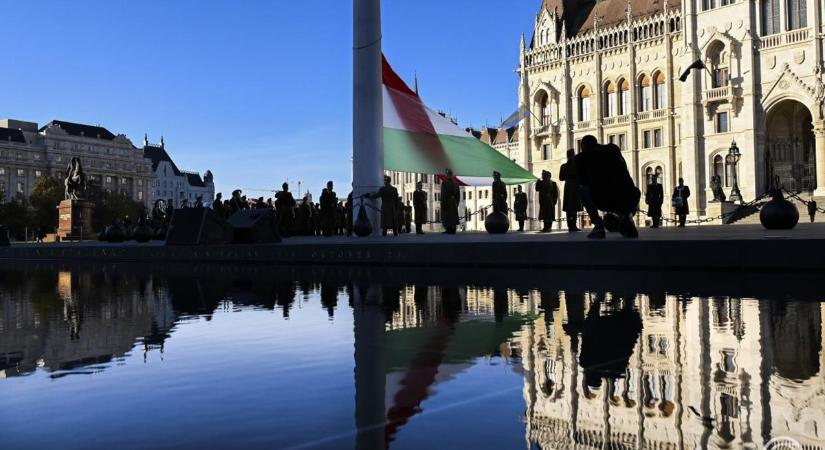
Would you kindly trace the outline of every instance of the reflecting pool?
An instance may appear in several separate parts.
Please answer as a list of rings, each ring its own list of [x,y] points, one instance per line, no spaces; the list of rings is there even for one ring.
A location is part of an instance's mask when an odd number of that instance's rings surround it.
[[[182,266],[18,264],[0,266],[0,447],[12,449],[315,449],[528,448],[631,449],[763,448],[773,437],[790,437],[807,448],[821,448],[825,439],[825,305],[818,274],[657,273],[329,268]]]

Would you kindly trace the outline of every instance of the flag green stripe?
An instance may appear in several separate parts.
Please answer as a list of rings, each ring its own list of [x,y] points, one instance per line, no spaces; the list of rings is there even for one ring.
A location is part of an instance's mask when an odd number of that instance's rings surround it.
[[[491,177],[494,170],[501,173],[503,181],[508,184],[521,184],[536,181],[536,177],[493,148],[473,137],[466,137],[447,135],[432,136],[393,128],[384,128],[384,170],[418,173],[440,174],[448,167],[452,169],[456,176],[479,177]],[[439,144],[443,150],[443,156],[438,148],[423,148],[419,143],[429,141],[435,144]]]

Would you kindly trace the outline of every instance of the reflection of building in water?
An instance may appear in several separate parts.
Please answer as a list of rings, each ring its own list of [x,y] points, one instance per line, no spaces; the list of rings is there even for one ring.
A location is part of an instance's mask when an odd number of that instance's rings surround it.
[[[581,361],[583,318],[590,313],[587,299],[560,293],[556,309],[535,321],[521,337],[526,375],[524,391],[528,438],[542,448],[627,448],[740,448],[747,444],[763,445],[773,436],[791,436],[810,449],[821,448],[825,438],[825,362],[822,324],[825,319],[825,305],[815,303],[783,303],[724,298],[684,301],[674,298],[638,296],[634,302],[643,319],[643,328],[623,377],[613,380],[604,379],[599,387],[586,386]],[[599,342],[608,349],[613,342]]]
[[[459,309],[463,319],[471,319],[475,317],[495,317],[515,314],[528,315],[534,311],[536,292],[525,292],[521,293],[511,290],[496,290],[484,287],[465,287],[456,288],[460,302]],[[386,326],[387,330],[415,327],[433,323],[443,316],[444,302],[442,295],[442,288],[434,286],[425,286],[418,285],[402,287],[399,292],[399,306],[393,313]]]
[[[31,274],[13,286],[5,282],[0,296],[0,376],[13,376],[26,374],[41,366],[49,371],[68,370],[107,362],[130,352],[140,338],[146,346],[160,346],[175,320],[175,316],[165,293],[154,288],[151,281],[147,279],[144,285],[136,285],[134,279],[122,280],[119,284],[88,273],[76,274],[62,272],[58,274]]]

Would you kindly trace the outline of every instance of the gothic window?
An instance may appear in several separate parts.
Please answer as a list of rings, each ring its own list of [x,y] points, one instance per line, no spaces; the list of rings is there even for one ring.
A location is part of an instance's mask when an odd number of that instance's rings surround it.
[[[626,80],[622,80],[619,84],[619,89],[618,93],[619,99],[618,103],[620,108],[619,114],[624,115],[630,113],[630,97],[629,93],[630,87],[630,83]]]
[[[786,0],[787,20],[787,24],[788,30],[793,30],[807,27],[807,6],[806,4],[807,0]]]
[[[724,171],[724,158],[720,155],[716,155],[713,160],[713,175],[718,176],[721,181],[725,178]]]
[[[660,109],[665,108],[666,104],[667,96],[665,88],[665,77],[662,72],[658,72],[655,77],[654,81],[655,87],[655,109]]]
[[[639,87],[640,92],[639,103],[639,111],[649,111],[652,106],[652,91],[651,80],[649,76],[645,75],[644,74],[640,80]]]
[[[709,51],[709,55],[712,80],[711,80],[713,88],[725,87],[728,86],[729,75],[728,60],[728,54],[725,50],[724,44],[717,41],[712,46]]]
[[[605,106],[605,117],[612,117],[617,115],[617,91],[616,86],[613,82],[608,82],[604,92]]]
[[[541,92],[538,102],[538,105],[541,116],[541,121],[540,125],[545,126],[549,125],[551,121],[551,114],[549,97],[546,92]]]
[[[771,35],[780,32],[780,0],[762,0],[762,35]]]
[[[590,121],[590,99],[591,91],[587,86],[583,86],[579,91],[578,99],[578,103],[579,121]]]

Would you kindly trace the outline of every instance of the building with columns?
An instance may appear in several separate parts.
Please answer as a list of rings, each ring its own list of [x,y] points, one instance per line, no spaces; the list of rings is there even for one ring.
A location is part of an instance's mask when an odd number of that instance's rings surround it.
[[[825,132],[823,66],[823,0],[615,0],[591,1],[543,0],[535,21],[534,35],[529,42],[522,36],[519,67],[519,103],[531,113],[520,125],[518,163],[537,174],[546,169],[557,175],[568,148],[577,149],[583,136],[593,134],[602,142],[614,142],[621,148],[633,177],[643,192],[652,174],[658,173],[667,195],[682,177],[693,193],[689,203],[692,217],[717,216],[719,205],[714,202],[709,179],[718,174],[729,197],[734,179],[734,166],[725,159],[734,140],[742,153],[737,172],[739,188],[746,202],[765,192],[775,176],[786,189],[825,197]],[[707,69],[692,70],[684,83],[679,75],[696,60],[701,60]]]

